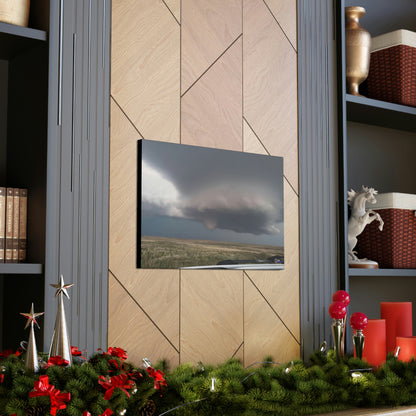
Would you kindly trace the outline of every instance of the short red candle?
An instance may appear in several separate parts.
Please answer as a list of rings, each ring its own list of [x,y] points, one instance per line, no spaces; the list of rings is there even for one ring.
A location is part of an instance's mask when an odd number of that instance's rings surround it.
[[[363,331],[365,338],[362,358],[368,361],[368,363],[374,366],[381,365],[386,359],[386,321],[383,319],[368,319],[368,323],[366,327]]]
[[[399,360],[404,361],[409,361],[413,358],[416,358],[416,337],[412,336],[410,337],[396,337],[396,347],[400,346],[400,351],[398,357]]]
[[[381,319],[386,319],[386,348],[387,352],[391,352],[395,350],[397,336],[408,337],[412,336],[412,302],[381,302]]]

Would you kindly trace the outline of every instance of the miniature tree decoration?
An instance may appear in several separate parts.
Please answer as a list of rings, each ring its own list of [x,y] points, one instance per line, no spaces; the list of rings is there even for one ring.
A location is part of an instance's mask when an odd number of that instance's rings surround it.
[[[59,356],[63,359],[68,361],[69,365],[72,365],[72,359],[71,348],[67,326],[63,301],[63,294],[70,300],[67,289],[73,286],[73,284],[65,284],[62,274],[58,284],[50,284],[57,289],[54,297],[58,297],[58,310],[52,339],[49,354],[49,358],[52,356]]]
[[[35,372],[37,372],[39,368],[39,361],[37,352],[36,341],[34,331],[34,324],[36,324],[38,328],[40,328],[36,320],[37,317],[43,315],[45,312],[37,313],[34,312],[34,304],[32,303],[30,313],[19,313],[28,319],[27,320],[24,330],[30,325],[30,332],[25,361],[25,367]]]

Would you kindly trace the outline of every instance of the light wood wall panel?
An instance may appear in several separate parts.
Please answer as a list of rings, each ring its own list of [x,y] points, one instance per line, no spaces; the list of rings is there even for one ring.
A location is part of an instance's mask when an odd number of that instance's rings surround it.
[[[138,365],[142,364],[142,359],[147,358],[154,364],[163,356],[171,366],[175,366],[179,364],[179,355],[175,348],[173,348],[161,331],[157,329],[149,318],[137,305],[134,301],[114,277],[110,272],[109,277],[109,325],[108,338],[109,346],[124,348],[128,353],[128,359]]]
[[[137,181],[137,140],[142,138],[117,105],[112,98],[111,103],[110,178],[109,230],[109,269],[118,276],[127,275],[135,270],[136,258],[136,247],[135,243],[136,233]]]
[[[242,30],[241,13],[242,4],[240,0],[212,0],[208,1],[182,0],[182,50],[181,73],[181,86],[182,94],[214,63],[241,34]]]
[[[180,59],[180,29],[163,0],[117,0],[112,3],[112,42],[111,95],[135,126],[146,139],[161,139],[174,142],[179,142]]]
[[[243,87],[244,95],[244,116],[268,150],[270,154],[284,157],[284,171],[286,176],[294,189],[298,190],[297,141],[297,78],[296,53],[267,7],[262,0],[244,0],[243,28],[244,27],[243,45],[244,51],[243,63],[244,83]]]
[[[297,2],[293,0],[265,0],[265,2],[271,11],[273,15],[294,48],[297,50]]]
[[[298,342],[288,330],[282,321],[276,313],[265,300],[263,293],[257,289],[246,275],[244,281],[244,362],[246,366],[256,362],[262,361],[266,355],[271,355],[275,361],[283,363],[298,357],[300,353],[300,347]]]
[[[176,19],[179,24],[181,20],[181,0],[164,0],[165,3]]]
[[[243,122],[243,151],[246,152],[260,154],[268,154],[267,151],[254,132],[245,120]]]
[[[137,191],[137,140],[141,138],[117,104],[112,99],[111,104],[111,130],[110,195],[110,218],[109,237],[110,241],[109,260],[109,270],[115,276],[128,292],[152,318],[153,322],[160,328],[175,347],[179,348],[179,270],[169,270],[157,271],[136,269],[137,246],[136,241]]]
[[[246,273],[261,292],[270,304],[276,311],[289,329],[294,335],[298,342],[300,342],[299,334],[300,330],[300,316],[299,307],[294,308],[293,305],[299,305],[299,251],[298,236],[299,232],[298,219],[299,215],[298,202],[298,197],[287,181],[285,179],[284,186],[284,215],[285,269],[281,271],[246,271]]]
[[[110,187],[110,297],[109,344],[139,351],[133,358],[140,364],[143,354],[149,354],[151,360],[166,358],[173,364],[186,361],[218,363],[232,356],[239,358],[247,365],[261,360],[269,353],[282,362],[299,357],[299,269],[297,155],[296,44],[294,40],[296,15],[292,0],[113,0],[113,31]],[[170,270],[136,270],[136,220],[137,140],[141,138],[264,154],[283,156],[285,176],[284,193],[285,271]]]
[[[220,363],[233,355],[237,350],[243,341],[243,271],[205,270],[194,271],[186,270],[181,272],[181,362],[199,362],[202,356],[207,363]]]
[[[232,150],[242,150],[242,41],[240,37],[224,54],[182,98],[181,121],[181,143]]]

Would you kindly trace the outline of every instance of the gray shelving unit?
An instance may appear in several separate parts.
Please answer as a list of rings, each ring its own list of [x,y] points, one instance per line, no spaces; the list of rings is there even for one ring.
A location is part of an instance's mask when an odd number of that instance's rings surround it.
[[[40,20],[32,20],[29,27],[22,27],[0,22],[0,155],[0,182],[1,186],[28,188],[28,226],[27,263],[10,264],[0,263],[0,321],[1,325],[0,343],[3,348],[15,348],[27,335],[24,330],[24,323],[19,318],[19,313],[29,311],[31,302],[35,302],[35,308],[39,310],[44,308],[45,219],[46,215],[46,178],[47,172],[46,153],[47,141],[49,48],[47,24],[49,9],[40,10],[40,3],[34,2],[32,15],[47,14]],[[42,332],[39,333],[39,343],[42,347]]]
[[[379,193],[390,192],[399,192],[416,194],[416,165],[414,158],[416,151],[416,108],[346,94],[345,81],[345,42],[344,7],[358,5],[353,0],[342,0],[338,9],[339,31],[339,60],[338,64],[340,77],[338,85],[339,95],[339,142],[340,156],[339,160],[340,180],[340,253],[345,253],[341,257],[341,287],[348,291],[351,297],[350,312],[359,311],[366,313],[369,318],[379,318],[380,313],[379,302],[384,301],[410,301],[414,303],[413,319],[416,323],[416,269],[389,269],[367,270],[349,269],[346,251],[347,239],[348,210],[346,196],[349,189],[357,190],[363,185],[374,187]],[[399,29],[416,30],[416,3],[412,0],[362,0],[359,5],[366,9],[366,14],[359,23],[373,36]]]
[[[38,0],[31,3],[29,27],[25,28],[0,22],[0,186],[28,188],[28,229],[27,264],[0,264],[0,348],[16,348],[28,336],[19,312],[27,312],[34,301],[36,311],[46,311],[41,321],[41,330],[36,333],[39,350],[48,350],[53,330],[57,307],[52,284],[56,283],[62,273],[67,283],[76,283],[65,306],[71,343],[92,353],[99,347],[105,348],[107,341],[109,146],[109,105],[111,0],[88,2],[81,0]]]

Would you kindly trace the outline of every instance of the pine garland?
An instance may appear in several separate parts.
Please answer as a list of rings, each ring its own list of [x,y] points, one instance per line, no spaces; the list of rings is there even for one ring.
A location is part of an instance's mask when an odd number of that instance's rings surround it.
[[[91,416],[100,416],[111,410],[116,416],[123,414],[127,416],[156,416],[164,414],[178,416],[236,416],[307,415],[347,409],[353,407],[368,407],[410,405],[416,404],[416,361],[406,362],[399,361],[390,355],[384,365],[372,370],[366,362],[348,357],[337,363],[333,350],[326,354],[317,351],[312,354],[307,364],[299,360],[279,365],[268,356],[263,364],[246,368],[236,359],[231,359],[217,366],[184,364],[168,372],[165,363],[161,362],[156,367],[166,372],[167,386],[161,391],[145,370],[137,368],[123,359],[106,353],[99,353],[87,360],[76,360],[70,368],[53,365],[34,374],[24,367],[24,357],[10,356],[0,361],[0,374],[4,375],[0,384],[0,415],[35,416],[45,416],[51,412],[51,397],[41,395],[30,397],[40,376],[47,376],[50,384],[63,393],[70,393],[70,400],[65,403],[65,408],[58,410],[57,416],[85,416],[84,412],[89,412]],[[125,374],[131,382],[124,388],[116,387],[106,397],[106,392],[112,386],[111,381],[127,379],[117,377]]]

